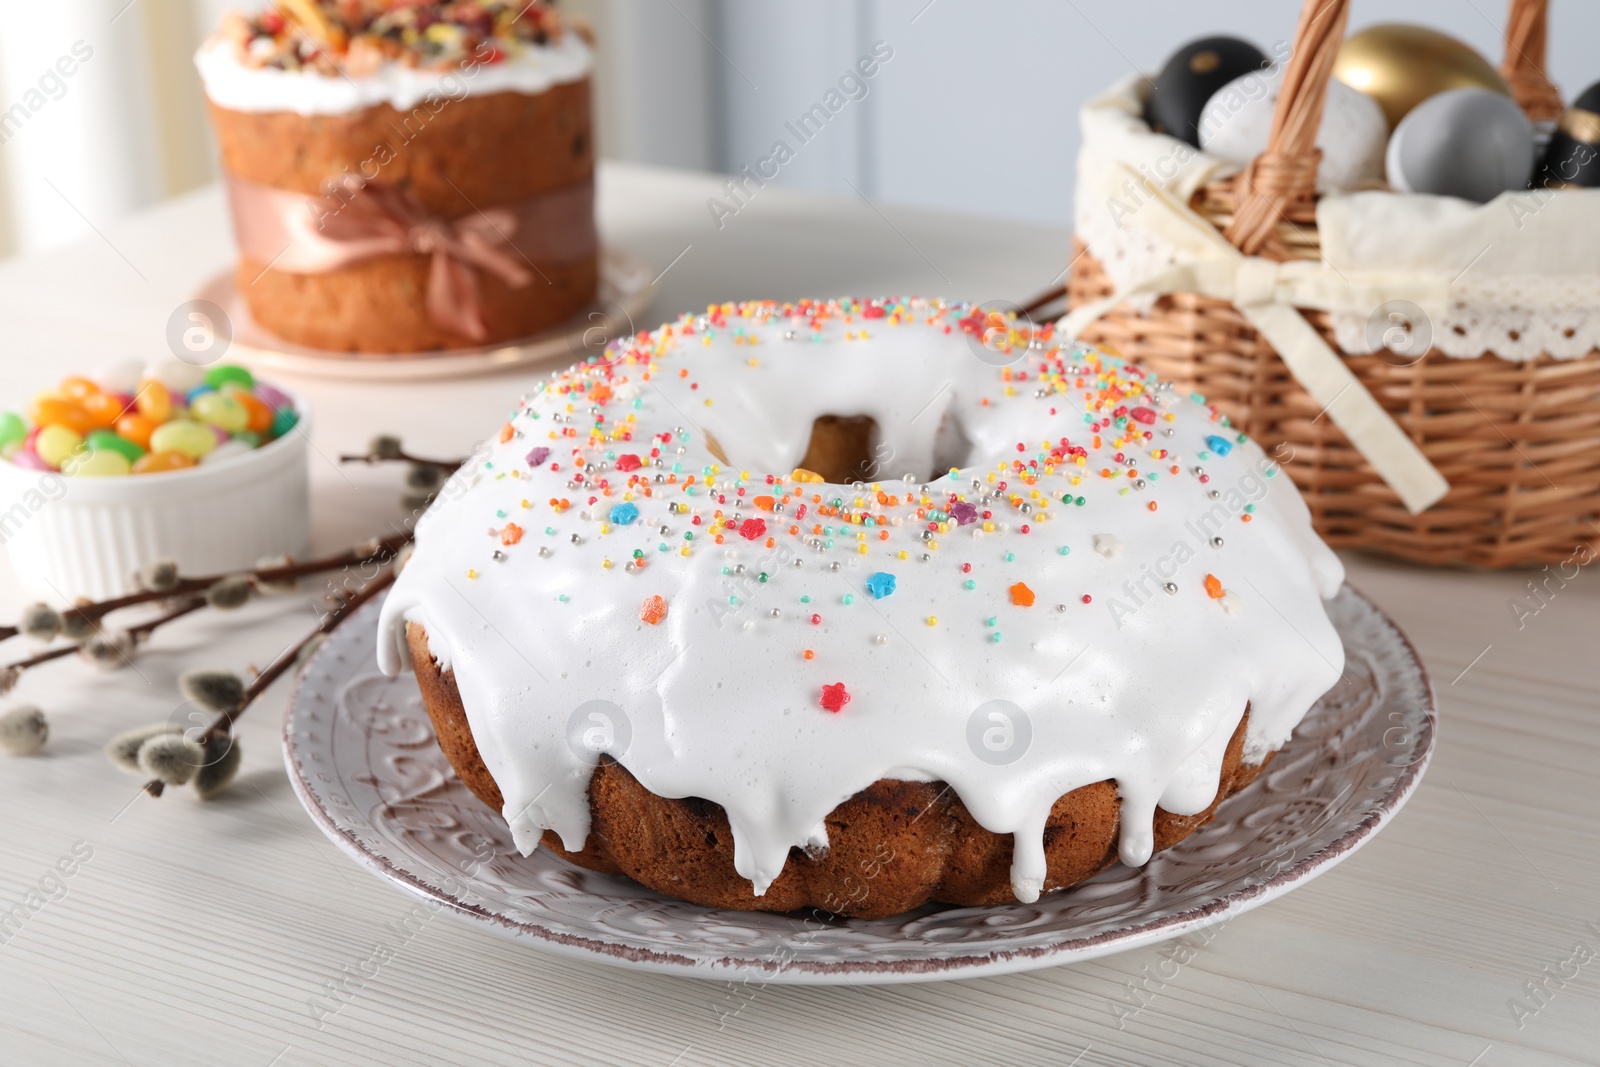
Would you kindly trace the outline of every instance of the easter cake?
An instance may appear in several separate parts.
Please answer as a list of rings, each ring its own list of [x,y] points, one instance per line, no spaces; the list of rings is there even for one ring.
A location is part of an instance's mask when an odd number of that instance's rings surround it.
[[[441,746],[466,786],[505,817],[514,841],[706,906],[886,917],[933,901],[975,906],[1034,900],[1121,861],[1138,866],[1207,822],[1225,797],[1249,784],[1342,671],[1343,648],[1323,606],[1342,584],[1342,565],[1312,532],[1306,507],[1275,463],[1201,398],[1178,394],[1142,369],[1011,318],[951,302],[899,300],[725,304],[636,336],[546,381],[512,410],[493,442],[456,473],[418,525],[416,547],[382,609],[378,659],[392,673],[410,661]]]
[[[339,352],[404,353],[491,345],[532,335],[562,323],[591,302],[599,285],[590,106],[591,43],[544,1],[281,0],[254,15],[232,15],[196,55],[217,137],[239,250],[235,284],[256,322],[286,341]]]

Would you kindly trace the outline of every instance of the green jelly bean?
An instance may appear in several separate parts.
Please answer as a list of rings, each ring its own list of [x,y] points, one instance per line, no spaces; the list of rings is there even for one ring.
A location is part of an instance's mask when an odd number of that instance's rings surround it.
[[[91,432],[86,439],[89,446],[96,451],[111,451],[122,454],[131,464],[146,454],[146,450],[136,443],[108,430],[97,430]]]
[[[219,390],[226,384],[236,384],[248,390],[254,388],[255,380],[250,371],[240,365],[220,364],[207,370],[204,381],[206,385]]]

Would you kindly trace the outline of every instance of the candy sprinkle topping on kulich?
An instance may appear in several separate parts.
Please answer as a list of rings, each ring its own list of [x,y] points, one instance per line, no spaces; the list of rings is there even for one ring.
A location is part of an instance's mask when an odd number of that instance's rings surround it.
[[[292,71],[307,70],[331,77],[369,75],[386,61],[420,69],[446,70],[472,63],[493,65],[528,48],[554,43],[568,31],[554,5],[542,0],[447,0],[282,0],[252,15],[234,13],[227,16],[220,31],[246,66]]]
[[[1171,435],[1176,405],[1200,404],[1194,397],[1179,397],[1143,370],[1110,355],[1056,339],[1052,325],[1032,326],[1010,316],[940,301],[893,299],[867,303],[853,300],[721,304],[615,343],[603,354],[553,376],[517,409],[501,435],[504,443],[528,439],[523,480],[545,473],[571,494],[547,500],[552,518],[580,520],[546,528],[546,534],[579,546],[587,537],[628,538],[623,572],[642,572],[655,554],[686,557],[739,544],[804,560],[814,555],[835,571],[845,556],[910,564],[932,561],[958,536],[965,556],[979,552],[988,565],[1023,566],[1012,539],[1026,537],[1041,523],[1056,522],[1047,571],[1012,573],[986,585],[965,561],[961,589],[1020,607],[1033,607],[1041,589],[1055,601],[1107,602],[1115,624],[1169,582],[1152,572],[1136,582],[1085,593],[1092,565],[1067,561],[1076,542],[1111,562],[1123,553],[1122,538],[1061,520],[1094,513],[1097,497],[1150,497],[1157,485],[1188,479],[1206,486],[1212,478],[1196,460],[1223,462],[1239,439],[1216,409],[1199,406],[1215,430],[1189,443],[1191,462]],[[857,325],[869,318],[876,332],[930,326],[946,334],[963,333],[1014,359],[993,369],[991,389],[977,400],[983,408],[1047,398],[1056,427],[1047,435],[985,449],[996,458],[979,467],[946,469],[936,477],[833,485],[797,466],[784,473],[735,469],[717,439],[682,423],[670,431],[642,431],[638,414],[662,377],[675,378],[709,405],[721,383],[700,380],[682,358],[721,338],[741,347],[767,344],[759,328],[782,325],[785,341],[815,340],[839,325],[852,340],[868,337]],[[751,594],[739,583],[789,579],[777,563],[746,575],[744,566],[721,568],[731,585],[714,599],[720,610],[740,611]],[[878,568],[855,580],[871,601],[888,604],[905,581],[925,581],[914,568],[909,575]],[[993,644],[997,638],[959,612],[951,617],[957,632]],[[782,366],[787,350],[767,360],[744,360],[745,372],[757,375]],[[494,527],[504,545],[516,545],[523,529],[514,523]],[[940,616],[925,612],[912,620],[937,628]],[[1228,511],[1248,522],[1253,502]],[[1142,515],[1158,511],[1153,496],[1138,505]],[[1222,594],[1209,574],[1203,583],[1210,598]],[[544,510],[524,497],[518,510]],[[698,443],[703,460],[683,459]],[[799,616],[821,627],[820,613]],[[768,620],[782,619],[781,609],[769,608]],[[613,551],[598,566],[611,571]]]

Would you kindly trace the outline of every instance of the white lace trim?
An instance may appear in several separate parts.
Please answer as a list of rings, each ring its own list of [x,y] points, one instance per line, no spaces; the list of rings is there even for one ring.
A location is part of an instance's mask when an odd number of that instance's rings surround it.
[[[1468,273],[1450,286],[1451,304],[1443,316],[1419,317],[1421,309],[1386,308],[1369,315],[1338,313],[1332,315],[1336,342],[1348,354],[1368,354],[1384,348],[1386,337],[1414,352],[1419,341],[1427,340],[1435,350],[1455,358],[1476,358],[1489,353],[1508,361],[1522,362],[1546,355],[1559,359],[1581,358],[1600,348],[1600,275],[1565,277],[1546,275],[1487,275],[1477,280]],[[1118,222],[1098,206],[1079,196],[1075,213],[1076,232],[1086,243],[1118,291],[1126,290],[1180,262],[1174,245],[1140,228],[1130,217]],[[1149,315],[1157,297],[1143,294],[1127,301],[1138,314]]]

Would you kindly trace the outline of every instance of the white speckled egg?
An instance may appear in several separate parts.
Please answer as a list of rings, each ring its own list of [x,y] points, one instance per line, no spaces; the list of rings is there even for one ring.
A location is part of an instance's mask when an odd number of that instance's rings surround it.
[[[1512,100],[1500,93],[1480,88],[1463,88],[1437,93],[1406,114],[1389,141],[1386,157],[1388,180],[1398,191],[1454,196],[1484,204],[1504,191],[1525,188],[1535,164],[1535,138],[1531,123]]]
[[[1350,188],[1363,181],[1382,181],[1388,128],[1381,107],[1372,98],[1334,79],[1329,87],[1317,142],[1323,153],[1317,181],[1319,191],[1326,192]],[[1203,109],[1200,125],[1201,148],[1206,152],[1242,166],[1257,157],[1266,147],[1285,69],[1282,65],[1236,78],[1211,97]]]

